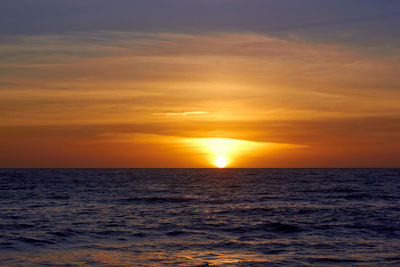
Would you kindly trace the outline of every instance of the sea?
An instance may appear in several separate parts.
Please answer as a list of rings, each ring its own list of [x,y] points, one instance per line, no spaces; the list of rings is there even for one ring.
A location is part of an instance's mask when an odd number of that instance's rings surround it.
[[[0,169],[0,266],[400,266],[400,169]]]

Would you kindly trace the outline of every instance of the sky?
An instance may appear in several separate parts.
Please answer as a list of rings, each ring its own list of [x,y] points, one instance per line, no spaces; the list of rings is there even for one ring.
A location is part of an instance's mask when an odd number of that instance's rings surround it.
[[[0,4],[0,167],[77,167],[81,168],[112,167],[215,167],[217,161],[239,168],[267,167],[400,167],[400,4],[398,0],[212,0],[2,0]]]

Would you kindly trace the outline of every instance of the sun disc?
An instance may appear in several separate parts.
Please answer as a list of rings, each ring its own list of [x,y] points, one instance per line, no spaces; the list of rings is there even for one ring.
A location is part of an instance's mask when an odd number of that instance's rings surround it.
[[[219,168],[225,168],[227,166],[228,162],[227,158],[223,157],[219,157],[215,159],[215,165]]]

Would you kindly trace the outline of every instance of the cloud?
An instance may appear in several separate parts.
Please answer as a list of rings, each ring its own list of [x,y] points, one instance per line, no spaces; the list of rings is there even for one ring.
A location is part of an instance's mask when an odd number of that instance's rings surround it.
[[[31,126],[0,126],[0,166],[29,167],[35,166],[48,167],[96,167],[100,166],[115,167],[207,167],[207,160],[202,159],[203,150],[197,152],[190,148],[199,148],[196,141],[225,139],[245,140],[268,146],[261,151],[240,157],[235,166],[254,167],[352,167],[357,166],[394,167],[399,165],[398,152],[400,148],[399,138],[400,128],[400,118],[375,117],[370,118],[324,121],[260,121],[256,122],[242,121],[218,121],[220,132],[210,122],[175,122],[173,128],[169,122],[153,124],[99,125]],[[281,144],[293,144],[287,146]]]
[[[152,113],[155,115],[174,116],[182,116],[199,115],[204,115],[209,113],[205,111],[189,111],[187,112],[173,112],[157,113]]]
[[[65,166],[61,162],[69,162],[75,166],[84,166],[84,162],[97,166],[150,166],[148,162],[157,162],[156,166],[190,166],[197,159],[173,143],[159,145],[160,136],[181,138],[226,138],[247,140],[265,143],[282,143],[307,145],[292,155],[284,154],[274,157],[268,153],[255,164],[248,158],[248,166],[266,166],[265,162],[278,167],[284,161],[299,162],[299,166],[321,166],[325,163],[345,163],[380,162],[384,158],[393,163],[398,163],[399,133],[400,63],[398,55],[369,53],[362,49],[340,45],[308,43],[300,40],[285,40],[268,35],[252,33],[210,33],[206,34],[150,33],[101,31],[83,33],[35,35],[7,37],[8,41],[0,44],[1,69],[0,74],[0,161],[6,167],[18,162],[34,163],[39,166],[37,151],[53,166]],[[321,165],[306,165],[317,161]],[[138,136],[145,136],[146,143]],[[120,143],[112,141],[119,138]]]
[[[205,0],[199,1],[177,0],[141,0],[137,1],[119,0],[110,1],[106,0],[73,0],[65,1],[43,0],[3,0],[0,12],[0,31],[5,35],[28,34],[62,34],[74,32],[119,31],[152,32],[206,33],[217,32],[252,32],[287,38],[293,37],[322,42],[370,44],[371,45],[393,43],[399,44],[399,38],[392,30],[399,27],[400,20],[399,15],[400,2],[396,0],[382,0],[378,1],[370,0],[328,0],[324,1],[316,0],[299,1],[293,0],[233,0],[225,1]]]
[[[193,119],[214,121],[229,120],[263,120],[266,116],[269,120],[308,119],[331,119],[380,115],[392,116],[398,114],[400,108],[397,100],[399,96],[398,86],[400,82],[399,61],[394,57],[367,55],[339,45],[314,45],[302,42],[289,41],[258,34],[210,34],[202,35],[165,33],[149,34],[122,32],[99,32],[92,36],[81,33],[68,35],[19,37],[2,47],[1,51],[14,51],[2,65],[0,89],[1,123],[6,124],[43,124],[96,123],[106,120],[111,123],[142,122],[151,122],[185,115]],[[74,56],[69,52],[80,51],[95,51]],[[201,111],[208,114],[184,113]],[[163,113],[163,118],[154,115]]]

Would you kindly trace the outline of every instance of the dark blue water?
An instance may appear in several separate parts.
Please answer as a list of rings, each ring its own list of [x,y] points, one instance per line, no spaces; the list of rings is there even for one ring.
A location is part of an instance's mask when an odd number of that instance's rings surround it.
[[[77,265],[124,266],[221,266],[356,265],[366,266],[400,265],[400,169],[146,169],[84,170],[52,169],[46,170],[0,170],[0,265],[13,266],[73,266]]]

